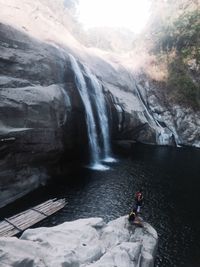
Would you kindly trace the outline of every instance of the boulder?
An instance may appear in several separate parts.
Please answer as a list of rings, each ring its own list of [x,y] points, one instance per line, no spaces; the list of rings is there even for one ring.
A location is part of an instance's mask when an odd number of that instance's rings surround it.
[[[20,267],[24,266],[29,267],[60,267],[66,266],[75,267],[85,267],[89,266],[94,267],[137,267],[135,266],[148,267],[153,266],[154,259],[157,246],[158,237],[156,232],[148,223],[144,223],[144,227],[140,228],[130,225],[126,216],[124,216],[106,224],[101,218],[95,218],[81,219],[71,222],[66,222],[58,226],[47,228],[39,228],[26,230],[23,234],[20,239],[14,238],[0,238],[0,249],[1,267],[7,267],[11,266]]]

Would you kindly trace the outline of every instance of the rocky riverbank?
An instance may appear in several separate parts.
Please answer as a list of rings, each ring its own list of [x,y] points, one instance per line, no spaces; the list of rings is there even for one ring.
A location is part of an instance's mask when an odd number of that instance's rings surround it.
[[[47,228],[39,228],[26,230],[23,234],[20,239],[14,238],[0,238],[0,249],[1,267],[7,267],[11,266],[20,267],[24,266],[29,267],[68,267],[84,267],[88,266],[93,267],[152,267],[157,247],[158,237],[154,228],[144,221],[144,227],[142,228],[130,225],[126,216],[117,219],[106,224],[101,218],[95,218],[81,219],[70,222],[66,222],[58,226]]]

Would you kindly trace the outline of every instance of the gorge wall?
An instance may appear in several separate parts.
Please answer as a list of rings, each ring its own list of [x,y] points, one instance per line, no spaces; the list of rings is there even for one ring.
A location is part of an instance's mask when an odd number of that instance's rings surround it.
[[[82,66],[86,66],[102,86],[105,98],[112,141],[132,140],[150,144],[169,145],[187,145],[200,147],[200,114],[189,109],[184,109],[166,102],[161,90],[154,84],[141,72],[134,73],[123,65],[115,62],[114,58],[110,60],[103,52],[93,49],[87,49],[75,40],[68,31],[66,26],[65,15],[53,11],[47,0],[33,2],[28,0],[14,1],[9,0],[5,3],[1,0],[0,49],[0,167],[0,206],[4,206],[41,185],[46,183],[47,179],[59,173],[59,164],[64,154],[66,164],[75,159],[83,159],[88,153],[88,137],[85,116],[84,104],[76,85],[75,78],[69,55],[73,55]],[[86,81],[88,80],[88,73],[82,70],[83,75]],[[90,84],[88,83],[88,94],[92,94]]]

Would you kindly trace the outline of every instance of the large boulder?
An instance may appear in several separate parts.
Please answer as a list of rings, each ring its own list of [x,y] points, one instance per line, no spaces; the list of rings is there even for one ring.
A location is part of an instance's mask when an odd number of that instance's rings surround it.
[[[65,266],[76,267],[84,267],[88,266],[97,267],[134,267],[138,266],[143,267],[153,267],[154,258],[156,253],[158,237],[156,232],[148,223],[144,223],[144,228],[138,228],[129,224],[126,215],[107,224],[100,218],[96,218],[82,219],[71,222],[66,222],[57,226],[49,228],[39,228],[26,230],[20,239],[14,238],[0,238],[0,255],[2,267],[7,267],[11,266],[20,267],[24,266],[28,267],[61,267]]]

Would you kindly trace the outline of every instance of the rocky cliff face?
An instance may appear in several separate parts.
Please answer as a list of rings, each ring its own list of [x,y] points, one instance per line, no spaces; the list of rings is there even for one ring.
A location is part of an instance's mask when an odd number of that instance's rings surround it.
[[[190,107],[185,107],[181,105],[175,104],[169,101],[169,99],[166,95],[166,93],[161,84],[158,83],[147,78],[145,74],[136,75],[137,84],[144,100],[145,105],[151,114],[154,119],[162,126],[165,131],[171,132],[173,137],[173,143],[178,146],[189,146],[200,147],[200,111],[194,109]],[[167,142],[165,143],[169,145],[171,143]]]
[[[79,157],[80,151],[87,151],[88,143],[85,121],[85,113],[83,104],[75,84],[74,77],[69,58],[69,53],[73,54],[82,64],[87,66],[97,77],[103,87],[109,115],[109,122],[112,140],[133,140],[151,144],[171,145],[180,144],[196,146],[200,146],[199,135],[200,131],[199,112],[194,113],[187,109],[165,103],[161,96],[157,93],[155,85],[127,70],[123,64],[116,63],[115,58],[111,59],[99,51],[85,48],[70,35],[66,28],[66,20],[62,12],[57,14],[47,0],[33,2],[28,0],[13,1],[9,0],[5,4],[2,0],[0,32],[0,157],[0,202],[2,206],[27,193],[45,182],[49,177],[58,172],[59,162],[65,152],[67,163],[73,158]],[[83,74],[87,80],[87,73]]]
[[[77,131],[78,123],[76,119],[77,113],[83,112],[79,97],[73,87],[72,73],[67,66],[66,54],[63,53],[55,47],[35,40],[9,26],[1,24],[0,29],[1,48],[0,63],[1,68],[0,85],[0,149],[1,153],[0,166],[1,205],[8,203],[44,183],[55,166],[59,161],[65,147],[70,151],[78,146],[73,141],[78,142],[81,131]],[[80,113],[79,120],[84,121]],[[71,138],[72,134],[75,138]]]

